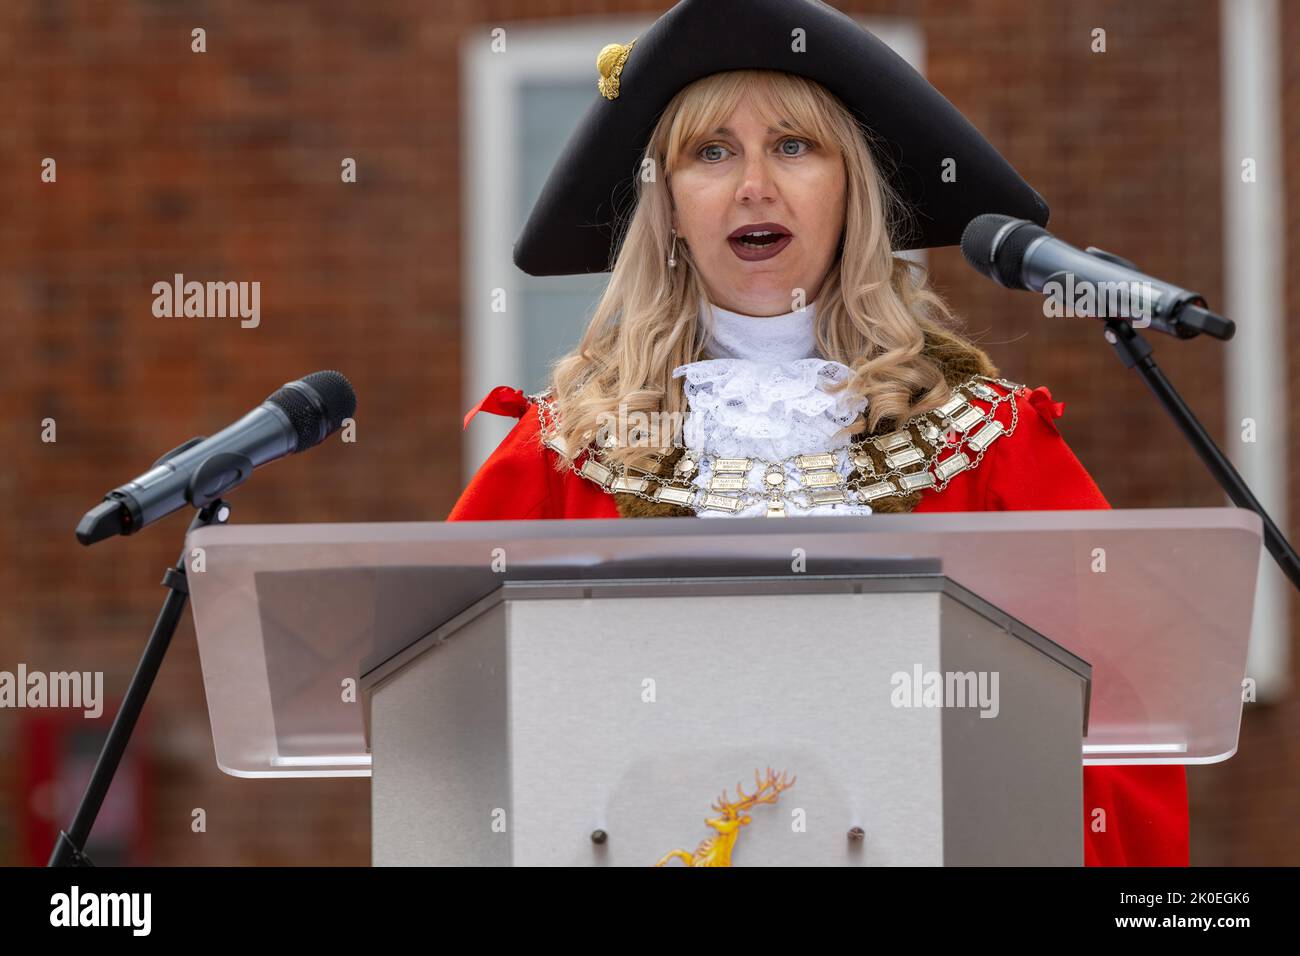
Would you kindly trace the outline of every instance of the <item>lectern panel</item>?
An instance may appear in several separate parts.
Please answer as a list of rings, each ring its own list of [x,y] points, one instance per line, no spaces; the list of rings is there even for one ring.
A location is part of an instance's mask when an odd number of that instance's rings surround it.
[[[355,685],[379,679],[420,647],[456,630],[456,618],[508,582],[654,580],[665,586],[708,578],[875,578],[902,573],[941,573],[1094,667],[1088,726],[1081,750],[1083,763],[1206,763],[1228,758],[1236,749],[1253,597],[1261,552],[1260,519],[1246,509],[1218,508],[843,516],[716,521],[681,518],[565,521],[213,526],[191,532],[187,547],[204,552],[204,570],[188,575],[218,763],[228,773],[247,775],[369,774],[363,703]]]

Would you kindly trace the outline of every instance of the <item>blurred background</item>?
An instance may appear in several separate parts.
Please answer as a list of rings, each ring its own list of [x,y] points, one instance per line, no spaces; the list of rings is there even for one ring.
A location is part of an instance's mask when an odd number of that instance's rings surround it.
[[[595,93],[597,50],[638,35],[670,6],[665,0],[372,0],[366,3],[4,0],[0,12],[0,486],[7,508],[0,525],[0,669],[104,671],[105,712],[98,720],[67,710],[0,709],[0,865],[41,864],[71,813],[165,593],[158,580],[180,551],[187,518],[179,514],[137,535],[82,548],[72,532],[86,509],[183,440],[225,427],[284,382],[325,367],[344,371],[359,393],[356,443],[334,441],[263,471],[231,498],[236,523],[439,520],[512,421],[484,414],[463,432],[463,413],[495,385],[540,388],[548,362],[574,341],[606,277],[529,278],[511,265],[511,245],[557,153]],[[1232,343],[1151,336],[1160,363],[1293,540],[1300,540],[1295,415],[1300,292],[1282,276],[1300,273],[1300,1],[1278,0],[831,0],[895,47],[956,104],[1049,202],[1056,236],[1132,258],[1147,272],[1199,291],[1240,326]],[[100,864],[368,864],[369,784],[364,778],[265,780],[231,778],[216,768],[192,620],[185,615],[88,849]],[[996,288],[948,247],[925,255],[936,284],[1010,379],[1049,387],[1066,408],[1061,431],[1116,508],[1221,506],[1226,498],[1134,374],[1123,369],[1093,320],[1044,320],[1037,297]],[[1300,708],[1293,690],[1300,613],[1266,556],[1249,668],[1261,698],[1246,705],[1238,754],[1220,765],[1189,767],[1193,864],[1300,864]],[[153,283],[184,280],[260,282],[260,318],[155,318]],[[206,810],[207,832],[192,832],[194,809]]]

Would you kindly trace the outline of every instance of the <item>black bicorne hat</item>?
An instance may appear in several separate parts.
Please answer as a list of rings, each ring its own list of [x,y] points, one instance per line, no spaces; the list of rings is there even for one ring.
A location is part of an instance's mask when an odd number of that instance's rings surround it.
[[[958,244],[966,224],[978,214],[995,212],[1045,225],[1050,212],[1045,201],[947,99],[886,44],[845,15],[819,0],[682,0],[629,44],[612,44],[599,52],[595,99],[564,147],[514,247],[514,262],[526,274],[542,276],[608,272],[616,254],[618,216],[630,215],[635,196],[634,184],[651,131],[673,96],[690,83],[713,73],[744,69],[772,69],[810,78],[828,88],[880,141],[890,154],[876,159],[912,212],[914,233],[895,237],[899,250]],[[943,182],[945,160],[955,161],[956,182]]]

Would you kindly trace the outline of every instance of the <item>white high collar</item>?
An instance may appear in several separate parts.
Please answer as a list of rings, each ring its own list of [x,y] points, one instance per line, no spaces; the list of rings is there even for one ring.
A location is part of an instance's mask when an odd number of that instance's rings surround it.
[[[705,350],[710,359],[737,358],[765,364],[776,364],[817,357],[815,334],[815,301],[803,309],[775,316],[751,316],[727,310],[702,299],[700,309],[701,321],[709,334]]]

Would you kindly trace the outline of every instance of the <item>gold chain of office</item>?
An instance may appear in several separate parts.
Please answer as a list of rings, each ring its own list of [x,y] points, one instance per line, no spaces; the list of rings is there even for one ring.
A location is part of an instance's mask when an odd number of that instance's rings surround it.
[[[537,404],[542,443],[568,460],[572,471],[610,493],[627,493],[649,501],[686,507],[697,513],[711,511],[733,514],[756,503],[765,501],[767,517],[785,516],[788,502],[807,508],[824,504],[870,502],[927,489],[942,491],[955,476],[977,467],[994,441],[1016,431],[1019,411],[1013,397],[1025,385],[977,374],[954,388],[951,398],[938,408],[917,416],[887,434],[853,441],[826,452],[793,455],[779,461],[711,455],[673,441],[680,454],[668,475],[617,462],[605,454],[615,441],[607,437],[605,447],[590,446],[581,466],[567,452],[558,433],[557,412],[549,392],[528,397]],[[997,409],[1006,402],[1011,406],[1011,424],[1004,426],[997,418]],[[649,457],[657,470],[672,453],[655,453]],[[702,487],[692,480],[705,464],[709,479]],[[750,475],[757,468],[763,491],[753,490]],[[841,452],[852,466],[846,475],[839,470]],[[986,411],[973,404],[973,398],[990,403]],[[792,485],[786,467],[792,466],[798,483]],[[989,383],[999,384],[1009,391],[1000,395]]]

